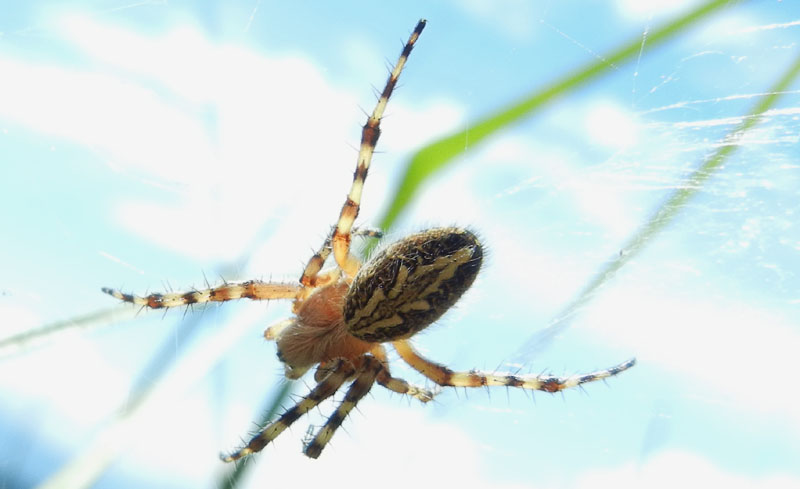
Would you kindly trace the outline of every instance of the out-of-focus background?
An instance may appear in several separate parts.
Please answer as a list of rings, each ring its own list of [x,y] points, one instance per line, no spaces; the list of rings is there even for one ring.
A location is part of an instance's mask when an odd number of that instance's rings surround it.
[[[480,233],[490,252],[481,276],[456,309],[414,340],[420,350],[453,368],[570,374],[604,368],[636,355],[640,364],[616,378],[555,396],[502,390],[446,391],[427,407],[375,387],[316,462],[301,455],[302,440],[334,407],[327,402],[255,457],[237,488],[282,484],[403,487],[440,479],[458,487],[672,487],[676,485],[774,488],[800,486],[800,413],[794,381],[800,347],[800,149],[800,82],[790,82],[758,124],[733,140],[735,149],[705,180],[690,180],[800,57],[800,8],[792,1],[729,2],[657,46],[649,36],[705,2],[682,1],[544,2],[471,0],[463,2],[281,2],[252,0],[231,2],[0,1],[0,343],[0,384],[0,487],[197,488],[231,483],[230,469],[216,455],[241,443],[284,385],[273,345],[262,340],[263,328],[290,313],[288,303],[242,302],[163,314],[118,305],[99,290],[106,285],[140,293],[205,286],[225,278],[294,280],[335,219],[351,181],[364,111],[370,111],[403,42],[421,16],[429,20],[387,111],[377,153],[365,189],[360,224],[378,224],[415,151],[596,62],[604,72],[474,146],[424,182],[389,234],[395,236],[432,225],[466,224]],[[632,240],[672,196],[689,195],[636,255],[571,309],[593,280],[637,246]],[[610,53],[632,42],[639,47],[628,60],[609,62]],[[394,373],[425,383],[392,354]],[[18,336],[44,326],[56,331],[32,339]],[[306,392],[310,380],[293,385],[296,396]]]

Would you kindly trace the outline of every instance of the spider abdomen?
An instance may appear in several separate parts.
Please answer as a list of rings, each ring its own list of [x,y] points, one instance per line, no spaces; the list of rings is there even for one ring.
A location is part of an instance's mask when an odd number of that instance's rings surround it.
[[[476,236],[470,231],[459,228],[436,228],[408,236],[382,250],[360,269],[354,278],[346,297],[343,311],[345,324],[349,333],[359,339],[371,342],[386,342],[410,337],[435,321],[451,307],[471,285],[480,269],[483,255],[482,247]]]

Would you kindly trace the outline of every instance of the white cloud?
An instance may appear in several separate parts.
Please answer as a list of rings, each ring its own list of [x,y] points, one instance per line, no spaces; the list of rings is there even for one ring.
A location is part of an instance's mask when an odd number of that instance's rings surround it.
[[[636,144],[638,140],[639,125],[630,111],[623,110],[618,104],[606,100],[594,101],[587,110],[584,125],[589,140],[596,144],[616,150],[623,149]]]
[[[685,290],[679,292],[660,289],[652,283],[644,286],[629,282],[628,286],[615,287],[604,292],[603,301],[598,301],[586,311],[593,324],[602,325],[602,331],[598,331],[609,343],[621,345],[637,353],[640,362],[673,374],[684,392],[701,392],[700,396],[708,402],[724,402],[729,410],[742,410],[761,415],[779,415],[791,422],[791,428],[800,432],[800,415],[795,408],[800,401],[796,390],[786,388],[787,376],[796,369],[796,355],[800,348],[800,334],[789,319],[769,310],[753,305]]]
[[[798,487],[800,479],[786,475],[767,475],[762,477],[744,476],[718,466],[708,459],[694,453],[679,451],[665,451],[651,458],[640,466],[630,465],[587,472],[579,477],[572,487],[582,488],[587,487],[614,487],[620,489],[645,487],[655,489],[681,487],[723,487],[731,489],[783,489]]]
[[[537,10],[535,3],[519,0],[505,0],[501,2],[489,0],[468,0],[455,2],[455,6],[463,9],[482,23],[487,23],[494,27],[497,32],[516,41],[529,41],[533,36],[538,25]]]
[[[107,360],[91,339],[85,338],[79,329],[68,334],[61,334],[57,344],[3,359],[3,366],[0,370],[0,388],[8,405],[26,406],[35,403],[45,409],[46,418],[56,410],[58,419],[69,419],[70,423],[53,435],[63,441],[83,429],[92,428],[112,410],[123,404],[128,394],[128,379],[127,374],[110,366]]]
[[[357,155],[348,144],[357,145],[358,128],[364,119],[352,94],[332,88],[314,65],[300,58],[270,58],[241,46],[214,44],[193,28],[177,28],[162,35],[148,34],[74,15],[64,19],[60,27],[66,41],[82,50],[95,64],[91,71],[61,66],[36,65],[22,59],[0,58],[0,115],[39,132],[47,133],[96,150],[116,169],[166,191],[169,201],[131,200],[117,202],[113,208],[117,221],[141,237],[201,259],[234,257],[267,219],[292,219],[285,235],[305,237],[298,228],[325,230],[338,211],[345,190],[349,184]],[[412,137],[393,137],[394,147],[418,145],[430,124],[458,117],[458,109],[441,104],[416,119],[429,123],[405,127]],[[392,114],[414,113],[397,103],[391,104]],[[206,232],[211,222],[219,232]],[[368,92],[371,80],[364,80],[364,91]],[[239,245],[230,242],[233,235]]]
[[[457,427],[441,420],[433,421],[427,419],[422,408],[392,407],[367,400],[368,405],[353,413],[316,461],[302,455],[301,440],[305,432],[305,423],[298,421],[299,428],[285,431],[272,446],[267,446],[261,454],[257,454],[250,481],[284,480],[287,476],[308,486],[346,487],[372,480],[387,489],[408,487],[410,481],[434,481],[446,477],[449,484],[465,488],[499,487],[509,489],[522,486],[499,482],[490,475],[482,454],[484,449]],[[196,460],[204,458],[195,452],[196,457],[187,457],[184,477],[191,480],[196,472]]]
[[[699,3],[698,0],[617,0],[615,3],[618,11],[625,17],[634,21],[638,21],[671,15],[678,15],[682,12],[690,8],[695,4]]]
[[[0,304],[0,317],[2,317],[4,323],[2,336],[0,336],[0,339],[9,337],[27,330],[39,324],[41,320],[39,316],[30,309],[11,304]]]
[[[530,187],[536,187],[557,189],[559,201],[570,207],[563,209],[565,214],[575,211],[585,221],[594,223],[611,236],[620,238],[629,235],[640,217],[639,212],[630,202],[636,195],[621,191],[631,187],[626,174],[609,170],[607,164],[588,168],[585,163],[578,161],[568,138],[563,142],[532,140],[526,133],[512,133],[505,136],[497,137],[475,156],[487,165],[510,165],[524,168],[533,177],[501,193],[497,198],[503,198]],[[629,140],[635,128],[622,128]],[[588,120],[602,119],[604,115],[589,115]],[[604,137],[596,129],[595,134],[598,139]],[[600,114],[605,111],[601,109],[594,114]]]
[[[29,62],[8,57],[0,57],[0,71],[5,74],[0,81],[0,116],[39,132],[56,136],[96,150],[107,155],[113,160],[129,164],[135,162],[149,171],[169,179],[178,179],[186,174],[185,167],[190,161],[198,169],[207,168],[211,163],[206,133],[196,120],[173,105],[166,104],[160,96],[152,91],[115,76]],[[175,162],[181,162],[185,166],[177,166]]]

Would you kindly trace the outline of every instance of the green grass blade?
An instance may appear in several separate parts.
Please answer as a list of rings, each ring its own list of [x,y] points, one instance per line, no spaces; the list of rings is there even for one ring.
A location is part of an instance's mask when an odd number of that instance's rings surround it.
[[[103,427],[83,449],[47,478],[37,489],[84,488],[91,487],[126,449],[129,443],[137,436],[140,428],[176,402],[176,398],[190,386],[197,384],[220,362],[231,348],[252,331],[252,322],[244,320],[228,321],[225,328],[218,328],[193,345],[191,351],[185,352],[173,361],[160,357],[155,357],[146,371],[157,376],[149,385],[142,387],[128,405],[118,411]]]
[[[520,361],[542,350],[557,335],[567,327],[572,316],[592,298],[598,289],[614,277],[617,271],[638,254],[666,227],[685,206],[687,202],[699,192],[710,177],[714,175],[737,148],[743,135],[758,124],[800,74],[800,57],[798,57],[783,75],[766,93],[742,120],[720,143],[719,148],[708,157],[703,164],[683,181],[677,189],[627,242],[618,256],[598,271],[573,301],[544,329],[536,333],[520,350],[515,360]]]
[[[124,451],[146,414],[158,409],[170,395],[198,382],[220,362],[224,360],[224,356],[249,329],[248,325],[232,325],[238,321],[228,322],[226,328],[218,328],[189,353],[185,351],[191,337],[199,328],[204,316],[200,314],[190,316],[182,321],[177,333],[164,344],[150,360],[133,386],[128,400],[106,424],[102,430],[88,445],[37,487],[37,489],[52,489],[64,487],[79,488],[90,488],[106,471]],[[12,352],[29,347],[38,342],[51,339],[79,327],[103,326],[136,316],[140,309],[129,305],[122,305],[108,311],[104,310],[52,324],[0,341],[0,355],[5,351]],[[221,267],[220,276],[235,276],[235,271],[246,267],[254,249],[261,241],[268,227],[264,227],[254,238],[239,258]],[[293,383],[287,381],[278,392],[268,413],[274,413],[290,393]],[[231,477],[234,482],[234,488],[237,477]]]
[[[294,381],[286,381],[279,387],[278,391],[274,393],[268,401],[268,406],[258,424],[259,428],[265,426],[275,418],[285,399],[287,399],[291,393]],[[219,489],[235,489],[252,465],[253,458],[249,457],[234,464],[234,468],[222,478],[218,484]]]
[[[0,338],[0,357],[9,356],[13,354],[21,353],[40,345],[55,341],[67,334],[74,334],[75,330],[87,330],[99,327],[103,327],[133,318],[137,313],[136,309],[117,306],[100,310],[63,320],[47,324],[4,338]]]
[[[492,135],[520,120],[533,114],[547,103],[568,92],[581,87],[625,62],[632,60],[645,50],[653,48],[674,37],[720,10],[738,2],[738,0],[711,0],[678,18],[655,29],[648,34],[645,46],[640,37],[633,39],[605,56],[557,80],[551,84],[492,114],[464,129],[443,138],[421,149],[411,158],[404,175],[379,226],[383,230],[390,228],[401,213],[409,204],[421,185],[430,177],[454,162],[455,158],[476,146]]]

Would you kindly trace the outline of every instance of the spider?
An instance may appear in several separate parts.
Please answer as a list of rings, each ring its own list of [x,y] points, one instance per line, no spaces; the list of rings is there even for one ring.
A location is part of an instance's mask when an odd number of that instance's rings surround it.
[[[426,24],[424,19],[419,21],[391,72],[375,108],[364,125],[354,178],[337,223],[328,234],[323,244],[307,263],[298,284],[269,282],[253,280],[183,293],[151,294],[143,298],[104,287],[104,292],[120,300],[154,309],[247,298],[255,300],[293,299],[293,316],[267,328],[264,338],[276,341],[278,358],[284,364],[286,378],[298,379],[315,365],[315,386],[304,398],[259,432],[244,447],[220,458],[227,462],[235,461],[261,450],[309,410],[335,394],[344,384],[351,382],[343,400],[319,431],[305,445],[304,454],[316,459],[345,418],[376,382],[389,390],[414,397],[425,404],[437,393],[392,376],[383,344],[390,343],[405,362],[439,386],[467,387],[500,386],[555,392],[619,374],[635,364],[635,358],[605,370],[567,377],[489,373],[477,371],[458,372],[423,357],[409,343],[410,338],[439,319],[472,284],[482,266],[483,248],[475,234],[469,230],[457,227],[434,228],[404,237],[376,254],[364,264],[349,251],[353,235],[380,236],[380,232],[352,228],[360,207],[361,193],[379,135],[382,115],[408,57]],[[332,252],[336,267],[322,270]]]

